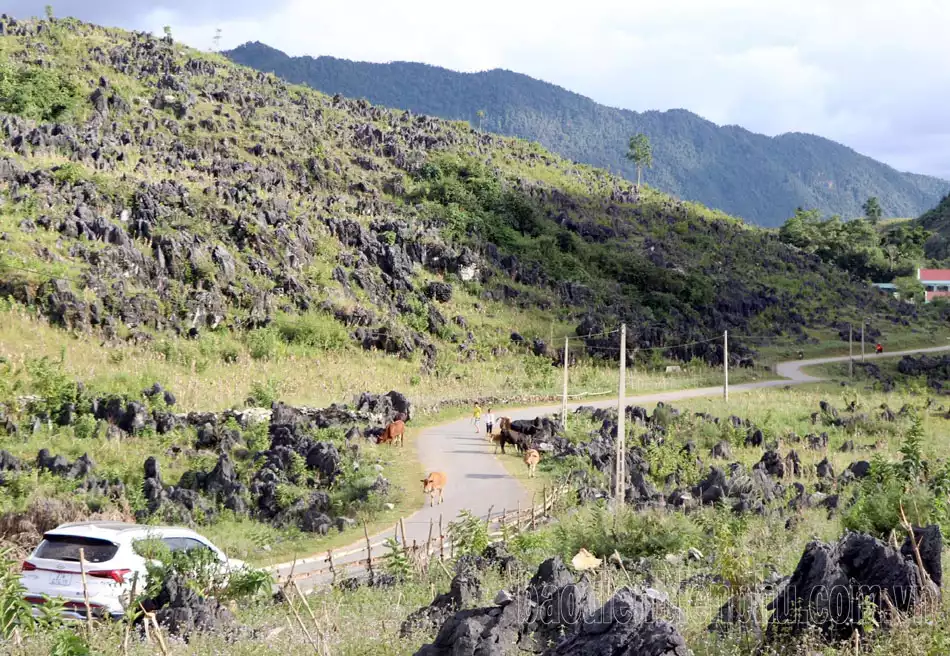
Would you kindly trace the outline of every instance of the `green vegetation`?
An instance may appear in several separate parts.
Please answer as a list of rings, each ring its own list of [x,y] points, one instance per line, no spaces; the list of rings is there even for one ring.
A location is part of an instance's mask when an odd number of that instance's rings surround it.
[[[864,217],[873,225],[877,225],[880,221],[883,215],[883,211],[877,198],[873,196],[867,199],[862,207],[864,213]]]
[[[915,223],[934,234],[926,243],[925,248],[927,257],[934,261],[947,263],[950,259],[950,194],[946,194],[936,206],[930,209],[919,217]]]
[[[482,605],[489,605],[497,590],[515,590],[524,585],[542,560],[558,554],[568,562],[582,548],[610,563],[589,574],[600,603],[622,585],[650,587],[668,595],[671,604],[683,611],[676,624],[693,653],[705,656],[736,656],[755,653],[760,643],[753,632],[730,631],[721,636],[707,630],[724,602],[734,597],[759,618],[769,617],[765,606],[775,593],[759,587],[774,576],[791,574],[810,540],[836,541],[846,527],[868,530],[887,539],[902,505],[911,520],[946,522],[950,478],[937,463],[948,420],[933,408],[889,422],[873,417],[857,427],[821,426],[830,439],[827,449],[815,452],[786,441],[793,432],[801,435],[816,429],[809,417],[823,399],[840,409],[856,401],[856,413],[869,412],[880,405],[924,407],[927,397],[902,389],[885,395],[875,391],[858,395],[856,389],[832,383],[803,388],[763,390],[736,395],[727,403],[719,399],[696,399],[674,403],[684,414],[669,419],[672,447],[694,440],[701,454],[720,438],[689,418],[693,410],[723,417],[734,413],[762,427],[769,439],[783,439],[782,454],[794,446],[801,457],[804,475],[783,482],[812,485],[815,464],[827,457],[837,473],[863,454],[840,452],[840,446],[850,439],[860,445],[877,440],[880,446],[873,450],[872,476],[844,488],[840,512],[830,513],[823,508],[806,508],[786,514],[737,515],[727,508],[707,507],[686,512],[674,510],[636,512],[629,508],[616,513],[597,503],[576,507],[557,507],[558,522],[508,538],[507,547],[525,566],[504,576],[488,570],[482,577]],[[320,590],[307,600],[317,619],[307,628],[331,654],[373,654],[410,655],[434,636],[426,630],[403,638],[398,631],[401,623],[412,612],[449,587],[452,563],[420,572],[392,543],[386,553],[385,568],[401,581],[395,589]],[[196,636],[187,643],[171,643],[171,655],[226,651],[239,654],[308,654],[314,651],[286,605],[253,598],[237,607],[238,619],[258,634],[232,644],[214,634]],[[862,653],[878,656],[897,654],[941,654],[950,644],[950,606],[945,599],[923,623],[908,619],[884,628],[879,624],[862,637]],[[451,529],[462,545],[455,556],[478,552],[486,542],[484,522],[465,516]],[[122,651],[115,629],[102,623],[94,629],[89,644],[95,653],[118,656]],[[812,636],[802,639],[811,650],[831,656],[851,656],[852,645],[825,645]],[[39,631],[22,653],[29,656],[46,654],[54,634]],[[740,440],[734,443],[734,459],[748,467],[760,458],[762,449],[745,447]],[[569,439],[582,441],[589,424],[578,423]],[[134,640],[129,653],[147,653]]]
[[[818,210],[805,211],[800,208],[788,219],[779,231],[779,237],[784,242],[819,256],[823,260],[836,265],[862,279],[888,283],[894,279],[916,274],[916,268],[921,265],[924,258],[924,246],[932,234],[919,225],[904,223],[890,225],[879,231],[876,226],[877,220],[871,217],[844,221],[838,216],[822,219]]]
[[[653,164],[652,149],[649,137],[642,133],[640,133],[631,137],[626,158],[635,164],[637,175],[636,188],[639,192],[641,181],[641,173],[644,166],[652,168]]]
[[[643,133],[651,139],[656,166],[651,175],[651,185],[673,195],[692,200],[766,226],[777,226],[798,207],[816,207],[823,215],[862,216],[864,198],[878,197],[884,216],[916,216],[935,204],[950,186],[946,180],[899,172],[828,139],[796,132],[769,138],[734,126],[720,127],[686,110],[636,112],[608,107],[560,87],[509,71],[498,70],[469,74],[423,64],[400,62],[377,64],[322,57],[292,57],[256,41],[224,53],[234,61],[328,93],[366,99],[381,105],[444,118],[466,120],[489,131],[536,141],[565,157],[615,171],[636,180],[636,165],[625,157],[630,135]]]
[[[17,64],[4,57],[4,53],[0,50],[0,110],[40,121],[58,121],[66,118],[75,110],[81,99],[79,86],[70,75],[59,70],[51,70],[38,65]]]

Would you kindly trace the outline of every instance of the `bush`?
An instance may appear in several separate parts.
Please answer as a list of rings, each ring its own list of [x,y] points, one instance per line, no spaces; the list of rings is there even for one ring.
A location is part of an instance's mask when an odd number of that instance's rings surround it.
[[[704,473],[697,463],[697,459],[682,448],[681,444],[672,438],[661,443],[653,442],[646,447],[646,459],[650,466],[649,471],[651,477],[655,483],[661,486],[665,485],[668,476],[675,475],[681,484],[690,485],[697,484]]]
[[[270,444],[269,425],[267,422],[258,422],[244,431],[243,436],[247,445],[249,450],[253,453],[263,451],[268,449]]]
[[[248,332],[245,338],[251,357],[256,360],[271,360],[276,358],[281,350],[280,337],[277,331],[271,328],[260,328]]]
[[[52,419],[56,419],[65,408],[71,404],[76,405],[79,399],[79,393],[77,384],[69,375],[64,372],[61,362],[54,362],[45,356],[38,359],[27,360],[26,368],[30,378],[31,391],[39,397],[32,405],[34,412],[45,413]]]
[[[274,402],[278,401],[281,393],[280,381],[275,378],[270,378],[265,381],[256,381],[252,382],[248,400],[261,407],[271,407]]]
[[[454,546],[454,553],[458,555],[480,555],[489,544],[488,528],[485,521],[474,515],[469,510],[462,510],[458,520],[449,524],[447,533]]]
[[[141,556],[147,560],[147,582],[141,598],[148,598],[156,596],[166,578],[175,574],[180,575],[194,591],[203,596],[216,598],[222,601],[254,598],[270,591],[272,579],[268,572],[246,568],[229,573],[215,553],[208,549],[202,548],[178,551],[172,551],[160,540],[152,538],[135,541],[133,548]]]
[[[600,506],[588,506],[562,521],[555,529],[555,542],[564,558],[570,560],[582,546],[599,557],[607,557],[617,550],[624,559],[637,559],[643,557],[660,557],[672,553],[679,553],[702,543],[701,530],[684,515],[655,512],[641,513],[625,507],[616,514]]]
[[[11,554],[11,550],[0,551],[0,639],[9,639],[18,628],[30,630],[34,627],[35,621],[32,615],[32,607],[24,598],[25,591],[20,582],[17,563]]]
[[[345,327],[329,315],[319,312],[310,312],[299,316],[287,315],[279,315],[275,320],[275,326],[282,340],[289,344],[294,344],[316,348],[323,350],[336,350],[345,347],[349,340],[349,335]]]
[[[87,177],[87,170],[81,165],[74,162],[67,162],[53,169],[52,174],[53,178],[59,183],[75,183],[84,179]]]
[[[552,361],[548,358],[544,356],[538,356],[531,354],[526,354],[523,359],[524,372],[529,384],[536,390],[548,390],[553,386],[555,377],[557,371],[552,365]]]
[[[926,526],[936,519],[935,507],[933,494],[925,488],[919,487],[906,488],[903,482],[893,478],[882,483],[870,483],[861,486],[855,496],[853,504],[845,512],[842,517],[842,525],[848,530],[864,532],[886,540],[892,530],[901,531],[900,509],[902,504],[909,521],[916,526]]]
[[[60,71],[34,66],[23,66],[17,67],[8,60],[0,64],[0,110],[43,122],[57,121],[64,117],[77,106],[81,98],[78,86],[75,82]]]
[[[98,430],[98,423],[94,416],[90,414],[84,414],[78,418],[73,428],[74,436],[78,439],[87,439],[96,437]]]
[[[405,581],[412,575],[412,565],[404,549],[394,537],[390,536],[385,541],[386,552],[383,556],[383,565],[384,571],[400,581]]]

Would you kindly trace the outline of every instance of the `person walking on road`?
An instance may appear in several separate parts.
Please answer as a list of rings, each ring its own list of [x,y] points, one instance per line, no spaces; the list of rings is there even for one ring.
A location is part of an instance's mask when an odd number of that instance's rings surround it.
[[[481,420],[482,410],[479,404],[477,402],[474,407],[473,417],[472,418],[476,433],[480,432],[479,431],[479,425]]]
[[[883,347],[881,343],[877,343],[875,347],[875,353],[878,354],[882,354],[883,352]]]
[[[495,419],[491,408],[489,408],[485,416],[486,434],[490,437],[492,436]]]

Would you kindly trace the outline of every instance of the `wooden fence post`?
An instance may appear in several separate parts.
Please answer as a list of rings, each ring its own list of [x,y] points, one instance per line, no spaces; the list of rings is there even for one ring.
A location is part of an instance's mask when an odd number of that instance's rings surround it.
[[[491,521],[491,516],[493,508],[493,505],[489,507],[489,508],[486,520],[486,531],[490,531]]]
[[[373,575],[372,557],[371,545],[365,520],[364,519],[363,523],[365,542],[366,540],[367,558],[367,566],[371,579]]]
[[[93,619],[92,615],[88,592],[84,553],[84,549],[80,548],[79,553],[79,557],[81,578],[85,608],[87,613],[87,622],[86,626],[87,632],[87,636],[91,639],[91,635]]]
[[[440,561],[444,561],[444,541],[443,520],[443,516],[440,512],[439,523],[439,547]]]
[[[407,537],[404,518],[402,516],[399,522],[402,534],[402,538],[403,550],[407,552],[408,546]]]
[[[337,580],[335,567],[333,561],[332,548],[328,552],[328,556],[326,560],[329,562],[329,568],[331,575],[331,586],[336,586]]]
[[[530,527],[533,531],[536,526],[536,514],[535,510],[536,492],[532,497],[530,517]]]
[[[521,511],[520,498],[517,504],[516,516],[515,521],[515,533],[520,532],[521,528]]]
[[[432,547],[432,540],[434,524],[434,519],[430,517],[430,524],[428,536],[426,544],[426,556],[428,560]]]

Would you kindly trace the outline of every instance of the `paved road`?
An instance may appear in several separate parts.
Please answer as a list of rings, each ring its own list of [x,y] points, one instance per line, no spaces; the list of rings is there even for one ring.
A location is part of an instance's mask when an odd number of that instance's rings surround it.
[[[509,475],[482,433],[476,434],[469,418],[426,428],[417,437],[418,454],[426,471],[441,471],[447,474],[447,485],[442,506],[426,506],[405,520],[409,541],[416,540],[421,544],[428,539],[431,521],[437,527],[441,515],[445,526],[464,509],[484,517],[492,507],[496,513],[504,509],[527,508],[532,502],[531,496],[517,480]],[[765,388],[819,382],[823,379],[806,374],[802,368],[816,365],[848,361],[848,355],[780,363],[776,370],[782,379],[730,385],[730,394]],[[692,398],[722,395],[722,386],[680,390],[627,397],[625,404],[647,406],[661,401],[669,402]],[[298,561],[293,569],[295,579],[304,574],[299,583],[305,590],[327,581],[328,576],[318,573],[306,578],[307,573],[326,568],[323,557]],[[559,411],[560,406],[549,405],[521,409],[495,408],[495,414],[518,419],[529,419]],[[867,355],[868,361],[908,354],[950,350],[950,346]],[[569,410],[584,405],[598,407],[614,407],[618,400],[610,400],[569,404]],[[285,577],[291,572],[291,564],[282,564],[275,567],[278,576]],[[353,562],[366,558],[365,551],[338,560],[338,562]],[[371,537],[371,542],[375,544],[392,535],[391,531]],[[342,552],[362,546],[363,542],[338,551]],[[382,554],[383,547],[374,547],[374,554]]]

